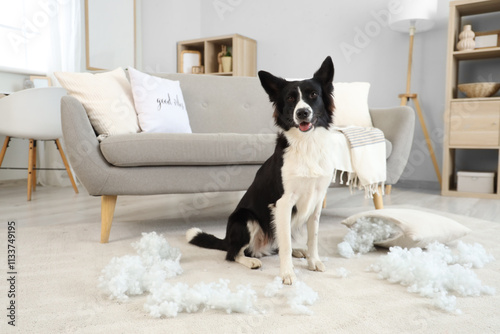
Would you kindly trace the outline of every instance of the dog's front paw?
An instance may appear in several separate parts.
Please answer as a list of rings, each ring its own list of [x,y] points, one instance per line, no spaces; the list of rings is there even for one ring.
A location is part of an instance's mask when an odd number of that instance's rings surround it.
[[[323,263],[318,259],[308,259],[308,269],[312,271],[318,271],[323,272],[325,271],[325,267]]]
[[[262,267],[262,264],[260,260],[256,258],[250,258],[249,264],[249,268],[252,269],[258,269]]]
[[[294,281],[295,283],[296,277],[296,276],[292,269],[291,271],[287,271],[281,274],[282,279],[282,283],[286,285],[292,285]]]
[[[262,264],[260,260],[256,258],[249,257],[243,256],[239,256],[235,257],[235,262],[237,262],[251,269],[256,269],[261,268]]]

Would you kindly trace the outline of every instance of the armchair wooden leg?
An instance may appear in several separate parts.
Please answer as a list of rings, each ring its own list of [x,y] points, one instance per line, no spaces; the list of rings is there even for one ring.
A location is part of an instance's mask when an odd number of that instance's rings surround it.
[[[101,198],[101,243],[108,243],[109,239],[112,222],[116,204],[117,199],[117,195],[102,195]]]
[[[59,139],[56,139],[55,141],[60,154],[64,164],[70,180],[72,184],[74,191],[78,194],[79,192],[77,187],[68,162],[65,156],[64,152],[60,143]]]
[[[383,209],[383,203],[382,188],[380,185],[378,188],[378,192],[373,195],[373,200],[375,208],[376,209]]]
[[[322,207],[323,209],[326,208],[326,203],[327,195],[325,195],[325,196]]]
[[[36,165],[37,155],[37,142],[38,141],[34,140],[33,147],[33,164],[32,183],[32,187],[33,191],[36,191],[37,177]]]
[[[29,150],[28,169],[27,190],[27,200],[31,202],[31,196],[33,188],[33,168],[34,164],[33,162],[35,158],[36,160],[34,145],[34,139],[30,139],[29,142]]]
[[[11,138],[8,136],[6,136],[2,149],[0,153],[0,166],[2,165],[4,157],[6,153],[7,148]]]

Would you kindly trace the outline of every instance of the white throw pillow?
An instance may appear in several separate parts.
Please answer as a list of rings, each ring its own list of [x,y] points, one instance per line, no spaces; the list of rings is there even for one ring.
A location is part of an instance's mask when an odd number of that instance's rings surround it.
[[[58,81],[70,94],[80,101],[84,107],[91,123],[98,135],[98,139],[101,140],[110,135],[136,133],[140,131],[137,115],[134,108],[132,94],[130,85],[122,68],[118,68],[112,71],[97,74],[85,73],[80,73],[58,72],[54,73]]]
[[[146,74],[129,67],[128,70],[131,83],[135,106],[139,121],[140,126],[143,132],[180,133],[192,133],[190,126],[189,121],[179,81],[174,81],[153,76]]]
[[[412,248],[417,247],[424,248],[431,243],[435,241],[446,244],[465,235],[470,232],[470,229],[449,218],[424,211],[407,209],[383,209],[379,210],[368,211],[353,215],[341,222],[349,228],[353,225],[361,218],[378,218],[384,221],[391,222],[402,230],[397,232],[390,239],[376,242],[375,245],[390,248],[388,247],[398,246],[404,248]]]
[[[334,82],[334,99],[335,105],[334,120],[333,122],[335,126],[340,127],[352,126],[369,127],[373,127],[368,105],[368,96],[370,87],[370,83],[366,82]]]

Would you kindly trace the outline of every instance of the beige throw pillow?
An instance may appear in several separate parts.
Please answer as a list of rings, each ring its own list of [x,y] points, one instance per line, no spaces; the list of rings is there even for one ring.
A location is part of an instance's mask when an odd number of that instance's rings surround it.
[[[436,241],[445,244],[464,236],[471,231],[470,229],[449,218],[424,211],[408,209],[383,209],[379,210],[367,211],[349,217],[341,222],[349,228],[358,221],[357,220],[363,217],[368,218],[377,218],[394,224],[402,230],[389,239],[374,243],[375,245],[389,248],[395,246],[406,248],[410,248],[417,247],[424,248],[431,243]]]
[[[98,134],[98,139],[101,140],[108,136],[118,134],[127,134],[140,132],[140,128],[134,107],[131,87],[122,68],[118,68],[112,71],[97,74],[85,73],[80,73],[58,72],[54,73],[60,84],[73,96],[81,102],[85,109],[92,125]]]
[[[368,105],[368,96],[370,87],[370,83],[366,82],[334,82],[334,94],[335,107],[333,124],[338,127],[356,126],[365,127],[373,127]]]

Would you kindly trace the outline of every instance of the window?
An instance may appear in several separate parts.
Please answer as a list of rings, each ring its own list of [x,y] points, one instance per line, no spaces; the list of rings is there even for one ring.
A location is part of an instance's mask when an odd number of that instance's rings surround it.
[[[57,4],[56,0],[0,0],[0,67],[42,73],[47,71],[51,45],[50,40],[50,29],[51,21],[57,16]]]

